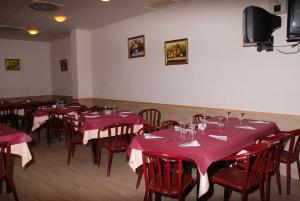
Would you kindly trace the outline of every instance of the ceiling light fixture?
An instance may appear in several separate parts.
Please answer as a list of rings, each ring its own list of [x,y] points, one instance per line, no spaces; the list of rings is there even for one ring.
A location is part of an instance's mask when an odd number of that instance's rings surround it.
[[[109,2],[111,0],[100,0],[103,2]]]
[[[55,21],[59,22],[63,22],[68,18],[65,16],[59,15],[61,16],[54,16]]]
[[[40,31],[34,28],[29,28],[31,29],[27,29],[27,32],[31,35],[37,35],[39,32]]]

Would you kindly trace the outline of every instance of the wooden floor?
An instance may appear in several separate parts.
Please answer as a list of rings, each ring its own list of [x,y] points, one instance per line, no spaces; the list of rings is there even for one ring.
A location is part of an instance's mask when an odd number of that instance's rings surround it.
[[[42,143],[37,145],[34,143],[31,144],[31,151],[35,161],[26,169],[21,169],[21,160],[17,158],[14,164],[14,179],[19,197],[21,201],[94,201],[98,200],[105,201],[142,201],[144,194],[144,183],[142,182],[139,189],[135,189],[137,175],[133,172],[125,161],[125,154],[115,154],[113,160],[111,173],[110,177],[106,177],[107,163],[107,152],[103,151],[101,165],[101,169],[92,164],[90,147],[78,146],[75,153],[75,158],[72,159],[69,166],[66,165],[66,157],[67,151],[62,142],[54,141],[50,148],[46,146],[44,138]],[[286,182],[285,184],[285,177],[282,177],[284,193],[281,195],[278,194],[274,182],[272,183],[271,196],[271,201],[277,201],[281,200],[292,201],[300,200],[300,182],[297,180],[292,180],[291,195],[287,196],[285,193]],[[215,190],[214,195],[208,200],[215,201],[221,201],[223,197],[223,189],[219,186],[215,185]],[[0,197],[0,201],[14,201],[13,196],[4,192]],[[249,195],[249,201],[258,201],[260,200],[258,191]],[[196,191],[195,189],[187,196],[186,201],[196,201]],[[233,192],[231,201],[241,201],[240,194]],[[174,200],[172,199],[163,197],[162,200]],[[37,137],[32,133],[33,139]]]

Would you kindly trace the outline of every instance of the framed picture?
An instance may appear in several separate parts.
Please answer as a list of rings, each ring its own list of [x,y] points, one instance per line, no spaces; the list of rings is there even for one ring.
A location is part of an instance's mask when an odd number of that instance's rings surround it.
[[[67,59],[63,59],[61,60],[60,61],[60,65],[61,71],[68,71],[68,68]]]
[[[184,64],[188,64],[188,39],[186,38],[182,39],[169,41],[165,41],[165,64],[167,65]]]
[[[143,35],[139,35],[141,36],[131,37],[133,38],[128,38],[128,58],[144,57],[145,55],[145,36]]]
[[[5,59],[5,69],[8,70],[19,70],[21,69],[20,64],[20,59]]]

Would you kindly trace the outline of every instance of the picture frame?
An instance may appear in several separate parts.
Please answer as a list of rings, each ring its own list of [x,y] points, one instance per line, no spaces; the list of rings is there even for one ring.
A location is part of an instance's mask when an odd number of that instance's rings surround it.
[[[61,60],[60,61],[60,67],[61,71],[68,71],[68,66],[67,59],[63,59]]]
[[[128,58],[134,58],[141,57],[145,57],[145,36],[143,35],[139,35],[134,37],[128,38]]]
[[[21,70],[20,61],[20,59],[12,59],[6,58],[5,61],[5,69],[8,70]]]
[[[164,45],[165,57],[165,65],[171,65],[184,64],[188,64],[188,43],[188,39],[186,38],[182,38],[184,39],[173,40],[169,41],[165,41]]]

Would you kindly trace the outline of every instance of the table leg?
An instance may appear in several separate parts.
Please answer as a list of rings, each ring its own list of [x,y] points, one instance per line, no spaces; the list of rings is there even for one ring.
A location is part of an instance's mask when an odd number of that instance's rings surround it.
[[[224,201],[229,201],[229,191],[228,187],[225,187],[224,190]]]

